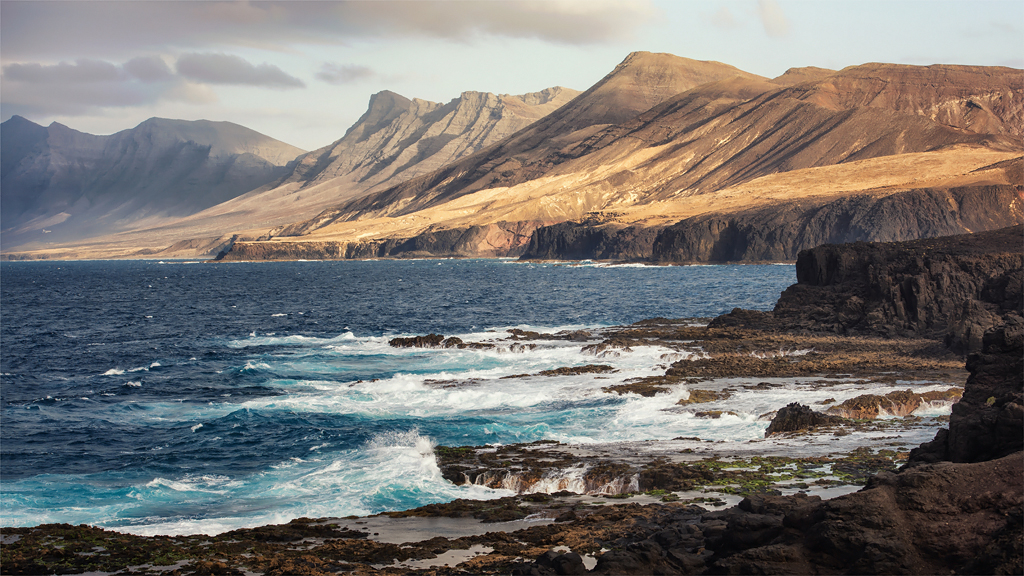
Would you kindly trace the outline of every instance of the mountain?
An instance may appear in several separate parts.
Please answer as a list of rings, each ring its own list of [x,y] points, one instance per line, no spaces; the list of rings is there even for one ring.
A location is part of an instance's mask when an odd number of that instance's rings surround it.
[[[535,123],[484,151],[448,165],[442,169],[376,194],[371,194],[317,217],[315,227],[335,221],[373,216],[403,215],[481,190],[519,184],[547,174],[553,167],[570,158],[565,151],[591,138],[605,128],[629,121],[637,115],[685,91],[714,81],[735,78],[759,82],[768,80],[722,63],[698,61],[667,54],[636,52],[631,54],[603,79],[562,107]],[[306,233],[310,226],[287,229],[286,234]]]
[[[863,65],[840,70],[794,69],[771,81],[718,64],[704,63],[722,74],[718,79],[703,78],[650,108],[627,119],[603,123],[596,104],[629,78],[685,78],[690,60],[635,53],[598,84],[543,120],[491,147],[430,174],[344,204],[281,231],[280,236],[261,246],[235,246],[263,257],[297,250],[293,243],[331,243],[336,254],[526,255],[539,258],[640,257],[663,261],[786,260],[815,241],[895,240],[1008,226],[1024,220],[1020,196],[1022,144],[1024,73],[1006,67]],[[654,240],[676,224],[695,228],[672,239]],[[748,239],[785,248],[748,250],[742,247]],[[603,240],[574,245],[583,251],[566,249],[584,235]],[[677,248],[698,240],[718,248]],[[678,64],[677,76],[663,72]],[[652,61],[662,66],[638,66]]]
[[[84,133],[55,122],[45,128],[15,115],[0,126],[2,169],[0,176],[0,224],[4,248],[32,243],[81,240],[90,236],[133,228],[147,221],[186,216],[221,203],[283,176],[287,163],[304,151],[238,125],[226,122],[187,121],[152,118],[133,128],[106,137]]]
[[[583,94],[556,88],[515,98],[468,92],[444,106],[383,91],[372,97],[367,112],[334,144],[295,159],[277,180],[183,219],[154,221],[150,227],[90,240],[91,246],[54,247],[35,256],[78,254],[196,256],[224,253],[230,259],[401,257],[406,256],[521,256],[535,258],[602,258],[676,262],[792,260],[800,250],[822,242],[898,240],[1000,228],[1024,221],[1024,133],[1024,72],[1013,68],[941,65],[917,66],[870,63],[837,71],[803,66],[769,80],[722,63],[640,52],[631,55]],[[24,151],[34,147],[31,127],[25,127]]]
[[[480,92],[466,92],[446,104],[406,98],[388,90],[371,96],[367,111],[340,139],[323,148],[300,155],[300,150],[290,157],[287,167],[274,173],[274,179],[253,184],[232,198],[177,217],[151,218],[114,236],[98,236],[71,244],[55,245],[40,254],[81,255],[104,253],[110,255],[128,255],[142,248],[145,254],[157,252],[171,244],[193,255],[218,251],[223,244],[237,237],[259,237],[274,228],[317,215],[325,208],[431,171],[501,140],[554,111],[580,93],[570,88],[556,87],[521,95],[498,95]],[[11,134],[19,122],[11,119]]]

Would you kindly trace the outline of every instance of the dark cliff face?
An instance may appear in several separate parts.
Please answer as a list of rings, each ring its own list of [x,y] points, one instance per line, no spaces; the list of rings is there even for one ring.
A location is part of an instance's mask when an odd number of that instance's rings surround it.
[[[539,229],[531,239],[524,258],[535,259],[645,259],[662,264],[687,263],[793,261],[801,251],[826,243],[889,242],[992,230],[1021,223],[1024,219],[1024,203],[1016,186],[990,185],[942,189],[913,190],[884,197],[854,196],[821,203],[806,200],[731,214],[707,214],[686,219],[664,229],[616,226],[587,222],[566,222]]]
[[[879,198],[866,196],[848,197],[817,205],[804,201],[729,215],[707,215],[686,219],[664,230],[653,244],[651,259],[656,262],[775,261],[793,260],[801,250],[828,243],[846,243],[859,241],[890,242],[990,230],[1020,224],[1024,219],[1024,213],[1019,192],[1014,186],[992,185],[944,189],[913,190]]]
[[[1022,283],[1024,279],[1024,228],[1016,226],[990,232],[887,244],[856,243],[844,245],[825,245],[799,253],[796,266],[798,282],[783,293],[774,310],[774,321],[784,327],[852,333],[941,338],[955,351],[980,352],[983,332],[1004,321],[1005,316],[1022,316]]]
[[[528,260],[581,260],[585,259],[636,260],[647,260],[660,228],[625,227],[595,223],[565,222],[537,229],[533,234],[521,259]]]

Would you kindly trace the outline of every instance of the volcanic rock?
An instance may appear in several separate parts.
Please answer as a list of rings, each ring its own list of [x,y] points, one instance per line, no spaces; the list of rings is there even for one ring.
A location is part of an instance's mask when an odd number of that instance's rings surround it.
[[[796,403],[791,403],[785,407],[780,409],[769,425],[765,432],[766,437],[780,433],[802,431],[825,426],[841,425],[847,422],[846,418],[817,412],[806,406]]]
[[[1024,299],[1021,295],[1024,276],[1024,255],[1021,250],[1024,228],[1017,226],[996,231],[898,243],[827,245],[801,252],[796,264],[797,282],[783,292],[771,315],[734,312],[712,322],[711,326],[738,324],[773,329],[831,331],[846,334],[869,334],[914,336],[944,339],[953,350],[978,351],[977,332],[988,329],[1007,318],[1024,316]]]

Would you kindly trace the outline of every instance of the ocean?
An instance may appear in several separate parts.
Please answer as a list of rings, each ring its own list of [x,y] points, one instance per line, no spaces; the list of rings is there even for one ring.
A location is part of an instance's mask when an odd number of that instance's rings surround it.
[[[538,341],[535,350],[514,350],[506,339],[511,328],[547,332],[587,330],[600,342],[600,329],[655,317],[709,318],[737,307],[767,311],[796,276],[792,265],[692,266],[662,267],[453,259],[445,260],[240,263],[129,261],[61,262],[5,262],[0,265],[0,525],[27,526],[53,522],[84,523],[139,534],[215,533],[309,517],[364,515],[462,498],[494,498],[511,493],[478,486],[455,486],[442,478],[433,455],[433,447],[514,443],[550,440],[581,445],[694,437],[720,442],[743,442],[762,437],[767,423],[756,414],[783,406],[788,399],[765,394],[732,400],[733,415],[710,421],[671,410],[679,395],[648,397],[603,393],[600,387],[630,378],[663,373],[669,349],[644,345],[618,357],[598,359],[581,351],[586,342]],[[432,333],[497,344],[488,350],[393,348],[388,339]],[[592,363],[612,364],[617,370],[612,376],[501,377]]]

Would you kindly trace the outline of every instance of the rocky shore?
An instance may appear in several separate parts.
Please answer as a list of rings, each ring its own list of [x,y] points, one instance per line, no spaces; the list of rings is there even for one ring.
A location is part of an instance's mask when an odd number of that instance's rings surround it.
[[[799,377],[821,390],[852,380],[889,383],[890,392],[813,405],[791,404],[763,417],[770,422],[764,442],[780,453],[718,454],[714,445],[693,438],[604,450],[542,442],[528,445],[436,447],[437,463],[449,481],[513,487],[519,495],[490,501],[458,501],[368,518],[298,519],[284,525],[238,530],[217,536],[139,537],[83,526],[54,525],[0,529],[2,573],[201,574],[479,574],[705,574],[810,573],[833,574],[950,573],[1021,574],[1024,570],[1024,304],[1021,293],[1024,231],[1019,227],[998,232],[903,243],[823,246],[799,254],[797,283],[784,293],[772,313],[736,310],[705,325],[657,318],[604,332],[589,366],[565,368],[600,378],[603,357],[653,342],[702,353],[694,359],[665,358],[664,374],[608,388],[609,393],[651,395],[685,387],[689,394],[676,407],[703,419],[723,416],[701,406],[725,400],[743,386],[769,390],[783,378]],[[924,403],[955,402],[946,428],[929,428],[909,412]],[[392,341],[393,346],[452,347],[474,345],[435,334]],[[509,347],[547,338],[579,339],[576,333],[549,335],[518,331],[507,336]],[[944,384],[926,395],[905,389],[909,380]],[[901,440],[909,429],[935,438],[917,447]],[[576,477],[552,476],[551,471],[578,470]],[[844,444],[870,438],[870,445]],[[565,486],[542,486],[555,479]]]

